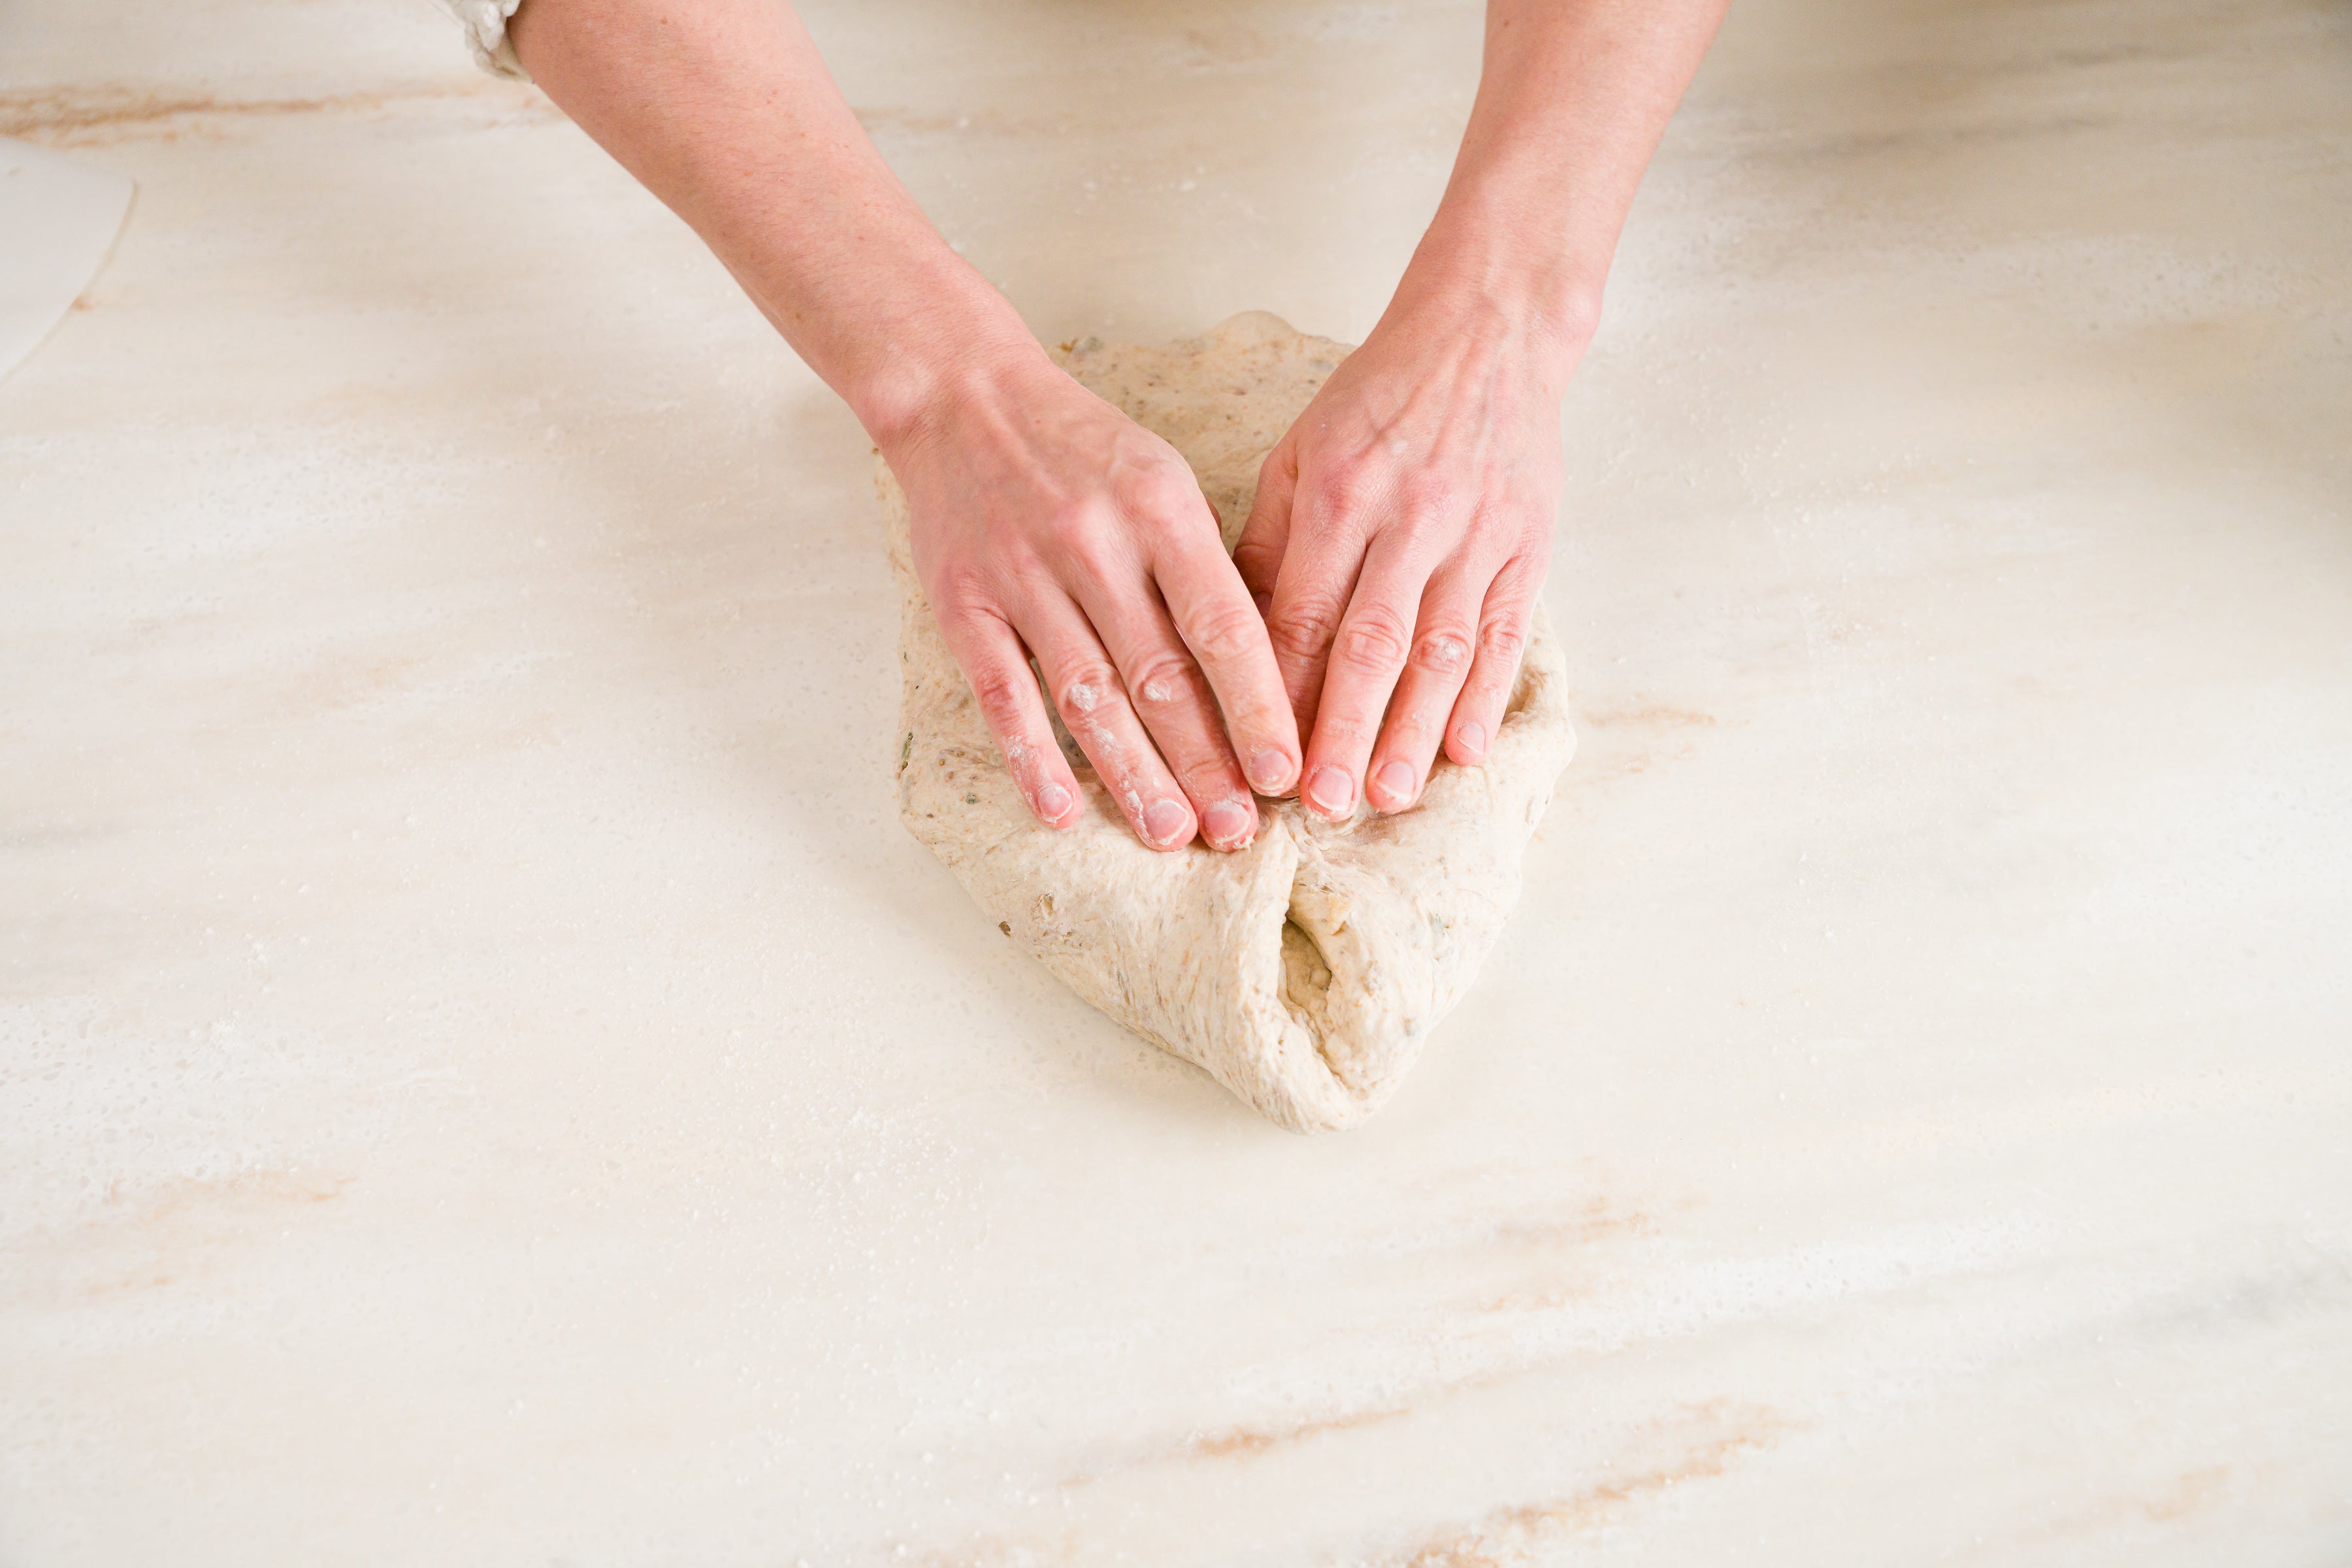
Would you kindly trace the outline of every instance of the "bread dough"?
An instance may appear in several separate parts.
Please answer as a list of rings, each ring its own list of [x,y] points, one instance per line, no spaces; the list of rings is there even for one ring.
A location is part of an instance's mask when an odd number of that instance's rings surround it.
[[[898,776],[902,817],[911,832],[953,871],[988,917],[1087,1001],[1146,1038],[1199,1066],[1279,1125],[1304,1131],[1357,1125],[1395,1090],[1433,1026],[1465,994],[1518,896],[1522,852],[1573,749],[1562,658],[1539,605],[1507,715],[1485,766],[1466,769],[1440,759],[1416,807],[1328,825],[1291,801],[1261,801],[1262,830],[1246,851],[1145,848],[1092,769],[1064,738],[1086,801],[1081,820],[1057,832],[1032,817],[939,633],[911,565],[904,494],[877,462],[892,564],[902,596],[903,700]],[[1079,382],[1171,442],[1192,467],[1232,547],[1248,516],[1260,462],[1349,349],[1297,331],[1270,314],[1234,317],[1204,338],[1157,347],[1108,346],[1090,338],[1064,351],[1064,364]]]

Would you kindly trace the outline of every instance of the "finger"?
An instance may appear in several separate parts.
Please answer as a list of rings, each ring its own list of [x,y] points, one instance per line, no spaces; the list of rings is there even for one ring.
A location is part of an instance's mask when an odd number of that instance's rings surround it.
[[[1482,600],[1491,574],[1450,563],[1432,579],[1423,596],[1410,656],[1389,704],[1366,775],[1366,796],[1372,805],[1382,811],[1402,810],[1418,799],[1473,665]]]
[[[1151,566],[1170,621],[1223,710],[1223,730],[1251,788],[1260,795],[1278,795],[1296,785],[1300,751],[1298,732],[1265,626],[1232,563],[1223,554],[1213,514],[1204,514],[1197,529],[1161,534]],[[1211,843],[1224,847],[1205,804],[1195,795]],[[1148,709],[1145,716],[1156,737],[1161,731]],[[1130,681],[1130,691],[1145,689]]]
[[[1276,446],[1262,463],[1251,511],[1231,557],[1261,618],[1267,615],[1286,551],[1297,478],[1293,446],[1286,439]]]
[[[1342,819],[1353,810],[1386,708],[1408,658],[1431,566],[1406,530],[1395,529],[1375,539],[1364,557],[1361,572],[1332,642],[1305,764],[1304,799],[1310,809],[1329,819]]]
[[[1269,639],[1302,738],[1315,732],[1332,644],[1355,591],[1365,552],[1365,531],[1355,520],[1366,510],[1360,500],[1331,482],[1309,480],[1307,487],[1324,493],[1296,498],[1290,510],[1285,548],[1266,618]],[[1311,773],[1313,747],[1310,742],[1306,770]]]
[[[1138,574],[1124,590],[1113,591],[1110,579],[1088,577],[1078,583],[1079,604],[1120,674],[1129,702],[1197,815],[1206,839],[1217,849],[1238,849],[1252,840],[1260,823],[1250,788],[1229,746],[1209,684],[1186,648],[1149,582]]]
[[[1486,591],[1480,616],[1471,671],[1455,703],[1446,740],[1445,754],[1463,765],[1481,765],[1489,755],[1515,684],[1543,574],[1543,560],[1524,554],[1511,558]]]
[[[1056,593],[1029,605],[1017,624],[1023,637],[1036,654],[1050,696],[1068,730],[1142,841],[1151,847],[1172,851],[1191,842],[1197,827],[1193,812],[1145,731],[1102,645],[1077,605]]]
[[[1081,810],[1078,786],[1054,734],[1036,679],[1019,638],[1002,616],[991,610],[969,610],[939,617],[942,636],[970,685],[981,712],[1004,757],[1006,768],[1035,816],[1051,827],[1065,828],[1076,821]]]

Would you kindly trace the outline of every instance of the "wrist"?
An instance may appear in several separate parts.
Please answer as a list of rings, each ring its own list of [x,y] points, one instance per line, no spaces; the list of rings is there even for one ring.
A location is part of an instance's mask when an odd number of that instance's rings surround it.
[[[1391,311],[1473,318],[1488,330],[1517,336],[1565,377],[1582,354],[1598,326],[1606,264],[1592,266],[1525,204],[1492,195],[1470,195],[1452,189],[1406,269]]]
[[[954,410],[1025,370],[1052,368],[1050,359],[1008,303],[982,285],[986,297],[945,300],[908,312],[869,339],[859,363],[836,386],[877,447],[887,457],[919,440],[950,417]]]

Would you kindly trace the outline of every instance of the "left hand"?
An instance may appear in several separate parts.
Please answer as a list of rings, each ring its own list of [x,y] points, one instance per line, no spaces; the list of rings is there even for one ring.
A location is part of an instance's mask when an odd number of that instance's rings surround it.
[[[1363,345],[1343,362],[1265,461],[1253,510],[1234,558],[1262,611],[1306,747],[1299,793],[1309,809],[1330,821],[1348,818],[1361,794],[1380,811],[1402,810],[1419,798],[1439,750],[1464,766],[1483,763],[1500,725],[1545,573],[1563,479],[1559,401],[1584,336],[1539,327],[1488,299],[1443,297],[1394,306]]]

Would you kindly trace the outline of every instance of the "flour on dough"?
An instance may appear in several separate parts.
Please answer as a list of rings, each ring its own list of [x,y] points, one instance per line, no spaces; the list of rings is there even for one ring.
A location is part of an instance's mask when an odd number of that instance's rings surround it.
[[[1303,1131],[1357,1125],[1394,1091],[1433,1026],[1465,994],[1518,896],[1522,852],[1573,749],[1561,655],[1539,606],[1509,707],[1486,766],[1465,769],[1441,759],[1414,809],[1327,825],[1292,801],[1261,802],[1262,831],[1248,850],[1223,855],[1198,844],[1171,855],[1142,847],[1092,769],[1076,760],[1086,810],[1075,826],[1055,832],[1031,816],[934,623],[910,563],[904,494],[879,470],[890,557],[902,598],[903,707],[898,787],[905,824],[960,879],[982,910],[1082,997],[1129,1028],[1200,1067],[1276,1123]],[[1108,346],[1088,338],[1063,356],[1073,377],[1171,443],[1192,467],[1232,547],[1249,512],[1260,462],[1349,349],[1299,333],[1269,314],[1234,317],[1204,338],[1157,347]]]

